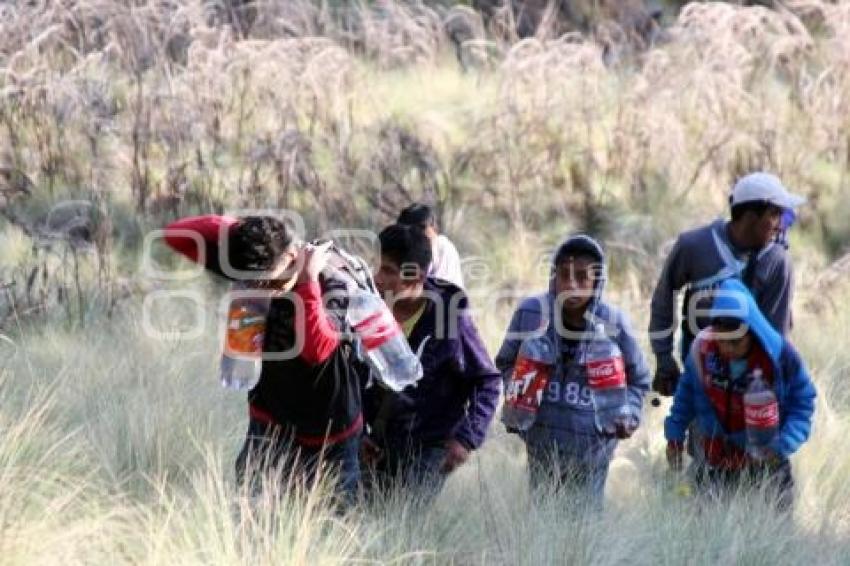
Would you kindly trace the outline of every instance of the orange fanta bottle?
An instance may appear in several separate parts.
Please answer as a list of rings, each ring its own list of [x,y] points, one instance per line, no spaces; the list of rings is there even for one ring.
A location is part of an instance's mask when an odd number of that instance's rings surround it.
[[[238,292],[229,305],[224,344],[220,368],[220,379],[223,386],[230,389],[243,390],[253,389],[259,379],[261,372],[264,340],[269,301],[268,297],[252,296],[239,296]]]

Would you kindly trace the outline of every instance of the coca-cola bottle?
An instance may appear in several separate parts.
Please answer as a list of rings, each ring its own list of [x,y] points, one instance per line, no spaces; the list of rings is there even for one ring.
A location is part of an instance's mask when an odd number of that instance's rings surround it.
[[[397,392],[408,386],[416,384],[424,373],[419,359],[411,349],[401,329],[389,309],[380,297],[371,292],[352,285],[349,289],[349,304],[347,314],[348,322],[360,338],[365,349],[367,361],[375,372],[375,376],[381,384],[392,390]]]
[[[555,361],[554,346],[547,336],[543,335],[529,338],[523,341],[517,356],[511,377],[506,386],[505,397],[501,420],[509,431],[526,431],[534,424],[541,402],[544,390],[551,376]]]
[[[229,307],[219,374],[220,380],[223,387],[236,390],[251,390],[259,380],[262,368],[262,360],[266,321],[271,297],[261,291],[250,291],[239,285],[235,285],[231,288],[232,298]]]
[[[779,413],[776,395],[764,380],[762,370],[757,368],[752,371],[752,377],[743,398],[747,439],[747,453],[754,459],[763,461],[769,454],[769,445],[775,436],[779,425]]]
[[[615,435],[618,424],[631,425],[636,418],[631,412],[628,401],[625,367],[621,352],[617,344],[606,335],[603,324],[596,324],[592,338],[586,344],[584,361],[595,414],[596,429],[602,434]]]

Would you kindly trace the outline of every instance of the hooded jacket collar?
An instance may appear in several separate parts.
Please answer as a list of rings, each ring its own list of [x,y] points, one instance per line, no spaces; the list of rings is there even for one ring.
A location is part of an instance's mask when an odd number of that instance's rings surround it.
[[[550,268],[550,275],[548,297],[550,312],[554,316],[557,303],[556,276],[557,266],[567,257],[571,255],[589,255],[597,260],[601,264],[600,276],[595,282],[593,294],[585,312],[585,318],[589,323],[601,322],[599,308],[607,279],[606,257],[602,246],[593,238],[585,234],[578,234],[566,238],[555,250]]]
[[[742,282],[736,279],[728,279],[721,284],[716,293],[711,310],[711,318],[723,317],[736,319],[745,323],[774,362],[778,363],[783,346],[783,340],[779,333],[774,329],[761,312],[750,292]]]

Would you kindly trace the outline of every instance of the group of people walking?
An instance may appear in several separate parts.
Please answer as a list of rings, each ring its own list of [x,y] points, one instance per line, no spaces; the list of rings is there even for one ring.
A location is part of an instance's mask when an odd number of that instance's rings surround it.
[[[776,176],[757,172],[739,179],[730,194],[731,217],[680,235],[664,265],[651,304],[650,341],[657,361],[654,380],[627,316],[605,299],[606,263],[604,244],[583,233],[569,237],[553,253],[549,288],[518,303],[494,361],[488,353],[471,316],[457,249],[438,231],[432,209],[417,203],[400,212],[397,222],[379,232],[380,262],[374,272],[374,285],[421,363],[422,375],[415,385],[397,391],[377,384],[346,314],[345,285],[338,270],[329,268],[337,259],[327,243],[298,243],[282,221],[264,216],[233,218],[212,215],[183,219],[166,227],[166,241],[174,249],[233,281],[233,273],[255,273],[255,286],[273,293],[266,321],[263,352],[281,352],[298,346],[297,357],[264,359],[258,383],[249,391],[249,431],[236,463],[239,481],[250,484],[274,469],[311,481],[323,463],[333,469],[340,492],[350,498],[394,482],[424,495],[437,493],[446,477],[484,443],[498,409],[504,385],[513,383],[505,402],[512,403],[522,376],[516,374],[525,341],[543,336],[551,349],[545,383],[536,383],[540,393],[529,396],[533,418],[524,428],[507,427],[525,442],[532,486],[554,485],[576,489],[601,502],[609,465],[619,440],[629,439],[640,425],[644,399],[650,388],[674,399],[664,427],[669,465],[681,469],[685,450],[691,455],[693,484],[703,493],[719,494],[750,479],[774,487],[776,506],[787,509],[794,493],[789,457],[808,438],[816,393],[802,360],[785,336],[791,327],[792,268],[783,238],[802,199],[789,193]],[[610,367],[622,379],[624,415],[611,430],[599,426],[595,368],[590,379],[586,352],[601,328],[616,358]],[[684,288],[680,361],[674,355],[677,294]],[[752,435],[754,423],[770,437]],[[753,409],[754,390],[764,403]]]

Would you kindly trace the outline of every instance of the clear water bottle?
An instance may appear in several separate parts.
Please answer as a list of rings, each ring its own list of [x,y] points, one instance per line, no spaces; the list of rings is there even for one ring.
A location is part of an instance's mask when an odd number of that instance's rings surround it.
[[[776,395],[764,380],[762,370],[756,367],[743,398],[747,439],[747,453],[756,460],[764,460],[769,454],[768,447],[776,435],[779,424],[779,413]]]
[[[520,347],[511,377],[506,386],[505,401],[502,412],[501,420],[509,431],[525,431],[532,427],[538,413],[544,391],[552,374],[555,362],[554,346],[546,335],[526,339]]]
[[[584,361],[595,414],[596,429],[602,434],[615,435],[618,424],[633,426],[637,418],[631,411],[628,401],[628,397],[625,368],[621,352],[617,344],[606,335],[603,324],[596,324],[593,336],[586,345]]]
[[[262,369],[262,359],[267,315],[269,310],[270,298],[266,296],[248,295],[244,296],[239,293],[244,292],[241,287],[235,286],[231,290],[233,297],[229,306],[223,351],[220,363],[220,381],[223,387],[242,391],[252,389],[258,382]]]
[[[381,298],[370,291],[352,285],[349,289],[349,302],[347,314],[348,322],[360,338],[365,349],[367,361],[375,372],[379,382],[388,388],[397,392],[416,383],[422,377],[423,371],[420,361],[411,349],[401,329],[389,309]]]

